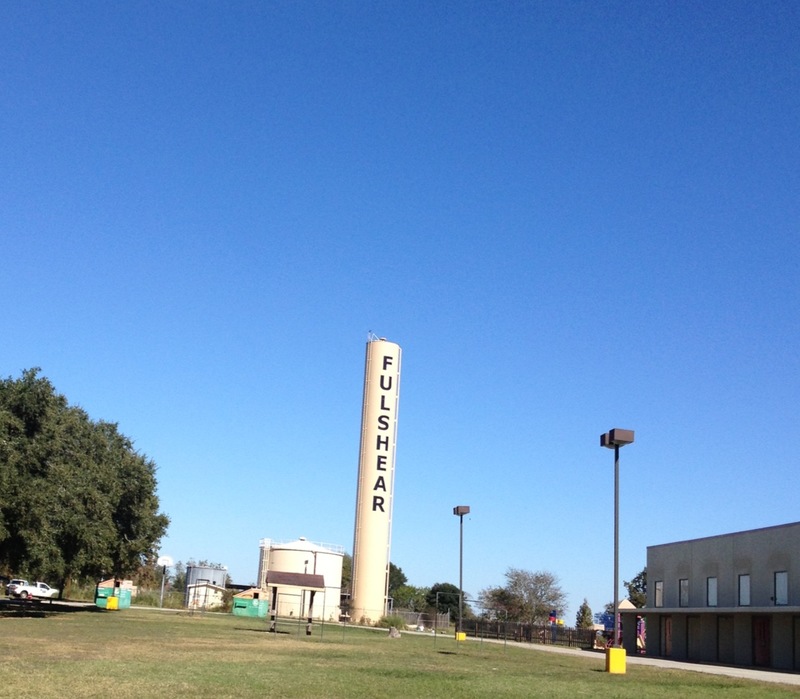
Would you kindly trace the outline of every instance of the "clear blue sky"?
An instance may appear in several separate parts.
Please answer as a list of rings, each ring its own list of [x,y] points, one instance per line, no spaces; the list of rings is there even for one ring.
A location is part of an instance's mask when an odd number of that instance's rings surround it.
[[[458,580],[458,521],[451,508],[466,503],[464,585],[469,594],[503,582],[507,567],[553,571],[569,597],[568,622],[585,596],[595,612],[613,597],[613,458],[598,436],[614,426],[636,430],[636,443],[621,452],[621,578],[630,579],[645,565],[647,545],[796,521],[800,378],[800,4],[793,2],[144,2],[8,2],[0,6],[0,232],[2,236],[0,371],[8,377],[34,366],[95,419],[113,420],[156,465],[162,508],[173,520],[162,553],[227,564],[236,583],[255,580],[259,539],[304,537],[352,548],[364,351],[369,330],[403,347],[392,558],[416,586]]]

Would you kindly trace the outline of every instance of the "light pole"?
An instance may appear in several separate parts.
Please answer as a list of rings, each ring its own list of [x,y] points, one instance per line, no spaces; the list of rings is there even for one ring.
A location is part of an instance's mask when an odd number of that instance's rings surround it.
[[[614,449],[614,595],[613,618],[612,625],[613,629],[612,646],[616,648],[618,641],[618,630],[617,623],[619,603],[619,448],[634,442],[634,431],[615,428],[600,436],[600,446]]]
[[[163,555],[165,556],[160,556],[157,560],[157,566],[162,567],[162,578],[161,587],[160,602],[159,606],[163,608],[164,589],[165,585],[166,571],[167,568],[173,566],[173,559],[169,556]]]
[[[463,612],[463,516],[470,513],[470,506],[456,506],[453,510],[453,514],[460,517],[460,535],[459,558],[459,615],[457,633],[458,631],[457,639],[461,640]]]

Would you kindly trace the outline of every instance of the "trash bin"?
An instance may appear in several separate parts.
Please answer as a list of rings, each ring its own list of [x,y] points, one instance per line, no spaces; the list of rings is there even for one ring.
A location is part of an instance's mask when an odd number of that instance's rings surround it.
[[[125,588],[116,588],[115,596],[118,600],[118,609],[128,609],[131,605],[132,593],[131,589]]]
[[[107,608],[109,598],[114,596],[114,587],[97,587],[96,589],[95,602],[96,606],[103,609]]]
[[[606,672],[613,674],[626,674],[626,652],[624,648],[616,647],[606,648]]]
[[[100,586],[96,587],[95,603],[97,607],[111,610],[112,609],[116,610],[129,608],[131,604],[131,590],[128,588],[124,588],[112,586]]]
[[[254,618],[266,618],[269,606],[267,599],[249,598],[245,598],[233,597],[232,610],[233,615]]]

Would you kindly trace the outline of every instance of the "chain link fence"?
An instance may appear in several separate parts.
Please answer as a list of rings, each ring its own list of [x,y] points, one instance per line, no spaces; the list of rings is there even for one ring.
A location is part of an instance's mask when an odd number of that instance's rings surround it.
[[[555,624],[535,624],[511,621],[475,619],[463,619],[462,630],[468,637],[559,646],[573,648],[590,649],[594,647],[597,633],[594,629],[581,629],[571,628]]]

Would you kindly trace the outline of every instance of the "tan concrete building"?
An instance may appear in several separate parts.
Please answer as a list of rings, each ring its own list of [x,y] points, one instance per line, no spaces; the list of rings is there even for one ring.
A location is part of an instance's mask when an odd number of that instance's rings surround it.
[[[623,643],[629,655],[636,653],[636,634],[625,632],[636,628],[636,615],[646,618],[646,655],[692,661],[800,671],[800,522],[776,526],[648,547],[647,552],[647,603],[644,609],[622,611]]]

